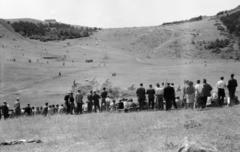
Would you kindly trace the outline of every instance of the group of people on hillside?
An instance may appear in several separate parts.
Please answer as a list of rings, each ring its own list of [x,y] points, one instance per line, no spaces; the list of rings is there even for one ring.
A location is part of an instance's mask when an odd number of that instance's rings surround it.
[[[102,111],[109,111],[110,107],[110,97],[108,96],[108,92],[105,87],[99,95],[96,91],[90,91],[90,92],[87,96],[87,112],[90,112],[95,111],[93,112]],[[67,114],[74,114],[74,113],[78,114],[82,114],[84,109],[83,107],[84,103],[83,99],[84,97],[82,92],[81,94],[81,90],[78,90],[76,95],[74,96],[73,92],[69,92],[64,98],[66,111]],[[100,101],[101,98],[101,103]]]
[[[206,106],[207,102],[209,98],[213,97],[213,98],[217,96],[216,104],[220,106],[223,106],[226,95],[225,91],[228,90],[229,94],[229,98],[228,105],[231,105],[237,102],[237,98],[235,95],[236,89],[238,85],[237,81],[234,77],[234,74],[231,74],[231,77],[227,84],[224,80],[224,77],[221,77],[219,81],[218,81],[216,85],[217,89],[217,95],[213,96],[212,91],[213,89],[211,85],[207,83],[207,79],[203,79],[202,85],[200,80],[197,80],[196,84],[195,84],[191,81],[187,81],[189,80],[184,81],[184,85],[182,94],[183,94],[182,100],[180,100],[180,96],[176,96],[176,91],[174,85],[174,83],[162,83],[161,87],[159,83],[156,84],[155,90],[151,84],[150,84],[148,89],[146,91],[145,88],[144,89],[142,82],[136,92],[138,100],[140,110],[146,108],[146,107],[154,109],[156,107],[160,110],[164,110],[164,103],[165,105],[165,110],[170,110],[173,105],[176,110],[179,106],[183,106],[186,108],[195,108],[204,109]],[[146,101],[148,101],[148,105],[146,105]],[[154,105],[156,102],[157,106]]]
[[[236,104],[237,98],[235,95],[236,89],[238,85],[237,81],[234,77],[234,74],[232,74],[230,79],[227,84],[224,80],[224,76],[220,78],[216,85],[217,89],[217,94],[212,93],[213,87],[209,84],[208,84],[206,79],[203,79],[203,82],[197,80],[195,86],[192,81],[184,80],[184,86],[182,89],[182,98],[176,95],[176,92],[181,91],[179,88],[175,89],[174,83],[162,83],[161,86],[158,82],[155,88],[150,84],[148,89],[145,89],[142,83],[136,91],[137,103],[133,102],[133,99],[122,99],[116,102],[116,100],[110,97],[108,92],[106,88],[103,88],[99,94],[97,91],[90,91],[87,95],[87,102],[83,101],[84,96],[81,90],[77,90],[77,93],[70,92],[64,96],[64,104],[60,105],[50,105],[47,103],[42,107],[31,107],[29,103],[25,108],[21,108],[20,102],[19,98],[16,99],[13,110],[9,109],[9,106],[6,101],[0,107],[0,120],[2,117],[6,119],[10,117],[18,117],[22,115],[28,116],[37,115],[44,115],[44,116],[56,114],[81,114],[85,112],[91,113],[92,112],[113,111],[117,110],[134,111],[139,110],[152,109],[165,110],[167,111],[172,109],[173,106],[176,109],[183,107],[188,108],[192,108],[203,109],[206,107],[208,99],[217,99],[210,101],[215,101],[215,105],[222,106],[225,104],[226,90],[227,89],[229,94],[229,98],[228,105]]]
[[[12,110],[9,105],[6,101],[4,101],[2,106],[0,106],[0,121],[2,118],[5,119],[16,117],[25,116],[43,115],[47,115],[60,114],[64,113],[64,107],[63,103],[62,105],[56,104],[58,105],[48,105],[48,103],[44,103],[46,104],[42,107],[36,107],[32,106],[29,104],[28,103],[26,107],[21,107],[20,100],[20,99],[21,98],[17,97]]]

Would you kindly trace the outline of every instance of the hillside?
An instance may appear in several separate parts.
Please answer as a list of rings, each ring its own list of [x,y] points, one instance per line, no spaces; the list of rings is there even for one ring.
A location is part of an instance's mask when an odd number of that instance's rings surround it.
[[[55,41],[42,42],[38,40],[31,39],[16,32],[8,22],[4,20],[0,20],[0,51],[1,55],[0,82],[0,98],[9,100],[13,102],[16,96],[21,96],[23,103],[31,103],[39,105],[46,101],[53,103],[61,103],[64,95],[70,89],[74,80],[87,85],[97,82],[93,89],[99,89],[103,83],[108,80],[112,82],[112,86],[126,89],[132,86],[137,87],[140,82],[147,84],[155,84],[156,82],[167,81],[175,82],[176,86],[181,86],[184,79],[189,79],[194,81],[197,79],[207,78],[211,84],[215,84],[219,76],[224,76],[228,78],[230,73],[235,73],[239,72],[239,62],[234,62],[238,58],[238,40],[236,36],[228,31],[228,28],[221,22],[221,18],[218,16],[203,17],[178,23],[149,27],[118,28],[98,30],[88,37],[85,37]],[[93,61],[92,63],[84,62],[89,59]],[[116,72],[116,77],[111,75]],[[28,19],[22,21],[33,21]],[[58,77],[60,71],[62,76]],[[38,22],[34,19],[33,22]]]

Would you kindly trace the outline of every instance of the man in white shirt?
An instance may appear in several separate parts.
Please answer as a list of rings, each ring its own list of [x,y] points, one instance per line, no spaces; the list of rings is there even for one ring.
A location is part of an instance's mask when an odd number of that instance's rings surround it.
[[[200,80],[197,80],[197,82],[195,86],[195,98],[196,96],[195,108],[197,108],[201,107],[202,99],[202,91],[203,87],[200,83]]]
[[[162,87],[161,88],[159,83],[157,83],[155,90],[156,100],[157,106],[158,104],[158,110],[163,110],[164,108],[163,101],[163,97],[164,83],[162,83]]]
[[[224,77],[221,77],[219,81],[218,81],[216,85],[217,85],[218,93],[218,98],[219,106],[223,106],[224,102],[225,93],[226,83],[224,81]]]

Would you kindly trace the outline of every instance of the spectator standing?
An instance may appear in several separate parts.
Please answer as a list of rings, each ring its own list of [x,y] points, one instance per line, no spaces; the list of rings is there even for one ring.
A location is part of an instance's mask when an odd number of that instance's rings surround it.
[[[83,95],[81,94],[81,90],[78,90],[78,92],[75,97],[76,107],[77,105],[76,112],[78,114],[82,114],[82,111],[83,107],[82,109],[83,101]]]
[[[93,102],[93,91],[91,90],[89,94],[87,96],[87,101],[88,99],[87,104],[88,112],[91,113],[92,112]]]
[[[234,77],[234,74],[231,74],[231,78],[228,82],[227,88],[228,88],[230,100],[230,105],[232,105],[235,99],[235,95],[236,89],[238,85],[237,81]]]
[[[96,93],[98,92],[94,91],[93,99],[94,103],[94,111],[97,112],[97,110],[100,111],[100,107],[99,102],[100,96]]]
[[[101,94],[101,99],[102,97],[101,104],[101,111],[105,111],[106,109],[106,99],[108,95],[108,91],[107,93],[106,88],[103,88],[103,90]]]
[[[9,109],[8,105],[6,101],[5,102],[4,100],[3,105],[1,108],[3,116],[5,120],[9,118]]]
[[[155,91],[150,83],[149,88],[149,90],[148,88],[146,93],[148,96],[148,107],[152,109],[153,111],[154,107],[154,103],[155,95]]]
[[[203,85],[202,94],[202,98],[201,102],[202,100],[201,107],[203,110],[206,106],[207,101],[208,97],[212,96],[211,95],[212,87],[210,84],[208,84],[206,79],[203,79]]]
[[[218,102],[220,107],[222,107],[224,104],[225,92],[226,84],[224,80],[224,77],[221,77],[219,81],[218,81],[216,85],[217,85],[218,93]]]
[[[159,83],[158,82],[155,89],[156,99],[157,107],[159,110],[163,110],[164,109],[163,98],[164,87],[164,83],[163,82],[161,88]]]
[[[203,86],[201,85],[201,81],[199,80],[197,80],[197,82],[195,86],[195,98],[196,98],[194,106],[196,108],[200,108],[201,107],[202,99],[202,92]]]
[[[21,98],[17,97],[15,103],[14,104],[15,116],[17,117],[21,115],[21,108],[20,103],[20,99]]]
[[[146,94],[145,96],[146,93],[145,88],[144,88],[142,83],[141,83],[139,88],[138,88],[136,92],[138,100],[139,105],[139,109],[142,110],[143,110],[145,101],[146,99]]]

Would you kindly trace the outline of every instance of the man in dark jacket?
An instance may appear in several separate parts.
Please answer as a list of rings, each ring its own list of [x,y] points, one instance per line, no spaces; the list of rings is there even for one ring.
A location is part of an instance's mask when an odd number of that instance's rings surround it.
[[[26,115],[27,116],[31,116],[32,114],[32,109],[29,103],[26,108],[25,106],[24,112]]]
[[[154,109],[154,102],[155,90],[153,89],[151,83],[149,86],[149,90],[148,88],[146,93],[148,96],[148,102],[149,106],[148,104],[149,108]]]
[[[88,112],[91,113],[92,112],[93,100],[93,91],[90,91],[89,95],[88,93],[87,99],[88,101],[87,102]]]
[[[146,101],[146,98],[145,93],[146,95],[145,88],[144,89],[143,84],[141,83],[139,88],[138,88],[136,92],[138,100],[140,110],[143,110],[145,99]]]
[[[174,91],[173,87],[170,86],[170,82],[169,84],[168,82],[167,87],[164,88],[164,98],[166,102],[166,111],[170,110],[172,106],[173,100],[175,98],[174,95],[175,94]]]
[[[171,86],[173,92],[172,101],[174,103],[172,103],[175,109],[177,109],[176,97],[176,93],[174,83],[172,83]]]
[[[82,114],[82,110],[83,100],[83,96],[80,89],[79,91],[78,89],[78,92],[75,97],[76,107],[76,113],[79,114],[79,113]]]
[[[227,89],[228,87],[230,100],[230,106],[232,104],[235,98],[235,95],[236,89],[238,85],[237,81],[238,80],[234,79],[234,74],[231,74],[231,78],[228,82]]]
[[[210,84],[208,84],[206,79],[203,79],[203,84],[202,93],[202,97],[201,102],[202,100],[201,107],[202,108],[204,109],[206,107],[207,99],[210,95],[211,97],[211,94],[212,88]]]
[[[92,98],[94,102],[94,111],[97,112],[97,108],[100,112],[100,108],[99,101],[100,97],[96,92],[95,90],[94,93],[94,94]]]
[[[101,94],[102,101],[101,102],[101,111],[107,110],[106,109],[106,100],[108,93],[106,90],[106,88],[103,88],[103,90]]]
[[[70,114],[73,114],[75,109],[74,103],[74,99],[73,92],[71,92],[69,96],[70,110]]]
[[[65,103],[65,107],[66,111],[65,111],[68,115],[70,112],[70,100],[69,102],[70,97],[70,93],[69,93],[65,95],[64,99]]]
[[[1,108],[4,119],[5,119],[9,118],[9,109],[7,103],[8,102],[4,102],[2,107]]]

